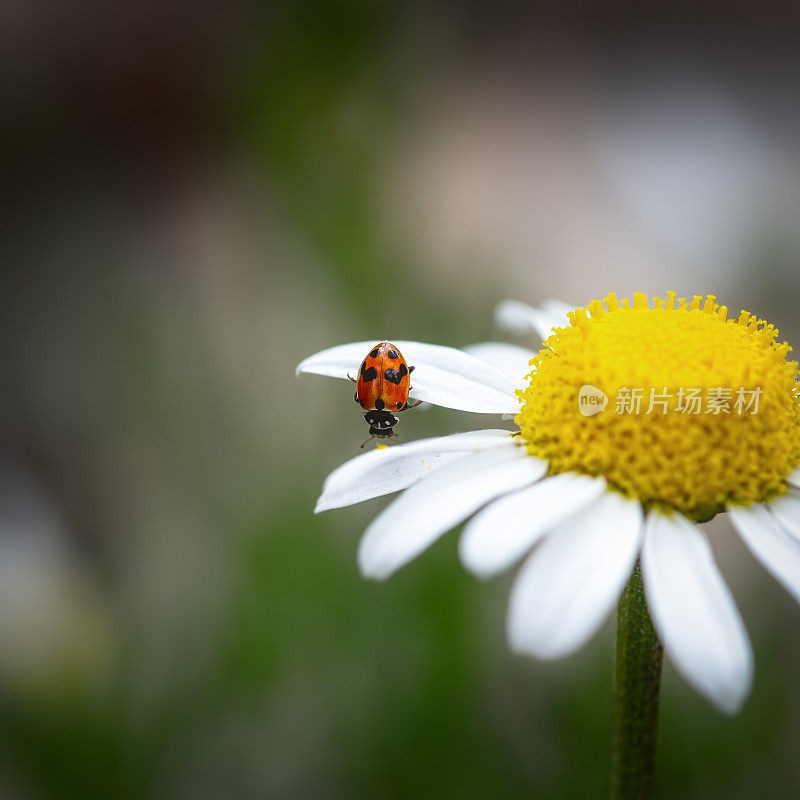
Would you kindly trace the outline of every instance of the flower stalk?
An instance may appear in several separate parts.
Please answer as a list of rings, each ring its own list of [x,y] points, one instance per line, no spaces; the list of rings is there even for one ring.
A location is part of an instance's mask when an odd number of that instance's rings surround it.
[[[657,743],[659,695],[663,655],[663,649],[653,628],[647,609],[640,570],[638,562],[618,604],[613,685],[612,728],[611,800],[645,800],[653,795]]]

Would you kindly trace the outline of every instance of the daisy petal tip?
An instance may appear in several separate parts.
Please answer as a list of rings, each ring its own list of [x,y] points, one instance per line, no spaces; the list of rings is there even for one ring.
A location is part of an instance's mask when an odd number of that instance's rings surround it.
[[[752,660],[748,663],[748,668],[729,685],[715,689],[700,689],[708,700],[719,712],[729,716],[734,716],[741,711],[752,690],[753,671]]]
[[[295,369],[295,376],[298,377],[303,374],[309,372],[308,367],[314,362],[316,358],[319,354],[314,354],[307,357],[300,362],[298,364]]]
[[[494,577],[499,571],[486,558],[482,548],[475,546],[475,538],[467,534],[462,533],[458,543],[458,553],[460,561],[465,570],[478,579],[485,582]]]
[[[746,700],[751,692],[749,687],[740,694],[727,696],[716,700],[715,705],[719,711],[729,716],[737,715],[742,709]]]
[[[651,511],[647,518],[642,557],[642,573],[649,612],[665,651],[677,669],[689,683],[723,713],[734,714],[740,709],[750,690],[753,672],[753,657],[750,642],[734,601],[714,561],[710,545],[698,526],[678,514],[666,515]]]
[[[504,322],[507,316],[513,316],[518,307],[522,305],[519,301],[508,299],[504,299],[495,303],[494,312],[495,321],[499,323]]]
[[[495,542],[488,540],[486,533],[487,526],[481,524],[486,514],[491,514],[494,509],[489,507],[475,517],[466,524],[459,541],[459,556],[462,564],[467,571],[479,580],[487,581],[496,577],[513,566],[528,547],[514,548],[508,553],[505,547],[498,549]]]
[[[363,579],[374,580],[379,580],[379,575],[375,569],[375,565],[370,558],[364,556],[364,553],[360,547],[357,554],[357,564],[360,575]]]
[[[720,675],[718,681],[710,682],[703,686],[697,685],[698,689],[719,712],[729,716],[733,716],[740,713],[751,693],[754,679],[754,659],[748,638],[738,671],[731,669],[724,677]]]
[[[530,657],[533,654],[530,649],[528,643],[522,635],[514,621],[510,615],[507,625],[507,639],[509,647],[517,655]]]
[[[483,582],[487,582],[496,575],[495,570],[487,569],[482,565],[470,562],[467,558],[462,555],[460,558],[463,568],[472,576],[478,580]]]
[[[507,640],[512,651],[523,656],[543,661],[556,661],[572,654],[579,649],[579,646],[571,646],[565,643],[554,640],[544,640],[537,636],[532,636],[522,617],[509,613],[507,625]]]
[[[563,327],[569,324],[566,314],[572,307],[558,301],[548,300],[540,307],[534,307],[516,300],[503,300],[495,306],[495,322],[497,326],[515,333],[525,333],[534,330],[544,339],[550,336],[553,330],[559,327]]]
[[[313,514],[318,514],[331,508],[325,501],[323,494],[317,501],[314,510]]]
[[[376,582],[382,582],[388,579],[396,569],[369,555],[366,556],[359,550],[357,561],[359,572],[362,578],[368,580]]]
[[[394,554],[387,551],[386,544],[376,540],[374,529],[368,528],[366,533],[362,537],[357,550],[357,565],[362,578],[379,582],[387,579],[402,566],[404,562],[398,560]]]
[[[517,626],[510,622],[508,629],[507,637],[509,645],[512,651],[520,655],[528,657],[532,657],[542,661],[555,661],[571,654],[576,648],[549,647],[539,642],[532,642],[523,630],[518,630]]]
[[[367,571],[363,566],[360,566],[359,571],[360,575],[363,580],[367,580],[372,582],[379,583],[385,581],[388,576],[383,575],[379,573]]]
[[[298,378],[306,374],[313,374],[315,370],[308,370],[306,363],[307,359],[297,366],[295,370],[295,377]]]
[[[340,507],[336,500],[335,493],[330,492],[329,479],[326,479],[323,485],[321,493],[316,502],[314,509],[314,514],[318,514],[325,511]]]

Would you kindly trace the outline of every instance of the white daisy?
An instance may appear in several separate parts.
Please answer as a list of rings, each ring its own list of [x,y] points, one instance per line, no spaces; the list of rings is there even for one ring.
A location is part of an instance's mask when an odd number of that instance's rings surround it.
[[[485,579],[522,562],[509,599],[508,634],[513,649],[542,658],[562,657],[583,645],[608,617],[639,560],[650,617],[668,656],[687,681],[725,712],[737,712],[750,690],[753,668],[751,647],[736,605],[717,567],[701,523],[725,511],[752,554],[800,602],[800,412],[795,362],[787,361],[788,345],[776,343],[776,329],[744,312],[731,320],[713,296],[676,301],[672,291],[665,301],[637,294],[632,304],[610,297],[575,311],[554,301],[537,310],[512,300],[498,305],[497,322],[516,331],[534,330],[547,340],[538,354],[513,345],[485,342],[462,350],[408,341],[395,342],[415,370],[411,397],[442,406],[479,413],[515,415],[518,431],[492,429],[427,439],[358,455],[328,475],[316,512],[406,490],[371,521],[360,543],[357,560],[364,576],[384,580],[457,525],[465,522],[458,547],[465,568]],[[599,388],[609,397],[630,387],[653,387],[658,394],[672,393],[672,405],[662,413],[622,414],[610,407],[590,417],[578,413],[578,391],[583,384]],[[761,405],[758,413],[726,411],[692,414],[680,409],[679,388],[758,389]],[[374,341],[335,346],[301,362],[297,370],[346,379]]]

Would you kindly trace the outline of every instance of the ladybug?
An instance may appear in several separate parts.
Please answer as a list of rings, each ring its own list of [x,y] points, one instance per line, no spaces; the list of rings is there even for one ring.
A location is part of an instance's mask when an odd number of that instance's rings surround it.
[[[356,384],[354,399],[366,412],[364,417],[369,426],[370,437],[362,446],[366,445],[373,437],[390,438],[394,435],[394,427],[400,420],[391,412],[399,412],[419,405],[421,401],[409,405],[410,375],[414,368],[408,366],[397,346],[385,341],[374,346],[369,352],[360,365],[357,379],[351,378]]]

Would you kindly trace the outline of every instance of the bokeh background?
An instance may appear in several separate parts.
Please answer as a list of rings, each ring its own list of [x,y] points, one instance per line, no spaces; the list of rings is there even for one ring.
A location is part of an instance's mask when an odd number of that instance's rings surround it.
[[[223,798],[598,797],[607,792],[613,622],[581,654],[553,665],[515,657],[505,645],[504,618],[510,577],[481,585],[462,571],[453,534],[384,585],[361,581],[354,560],[358,536],[384,500],[314,516],[312,508],[326,473],[357,452],[366,429],[345,383],[293,373],[297,361],[322,348],[351,340],[406,338],[458,346],[498,337],[491,313],[498,299],[586,301],[609,292],[712,293],[774,322],[791,342],[800,343],[800,51],[794,5],[789,3],[672,3],[670,11],[584,2],[513,7],[321,0],[307,3],[103,2],[41,4],[10,0],[0,13],[4,236],[0,298],[0,795],[7,797]],[[754,692],[739,717],[721,717],[665,666],[657,787],[659,798],[784,797],[800,795],[800,610],[721,523],[711,526],[712,544],[750,632],[757,660]],[[486,425],[487,419],[433,408],[403,418],[403,440]]]

